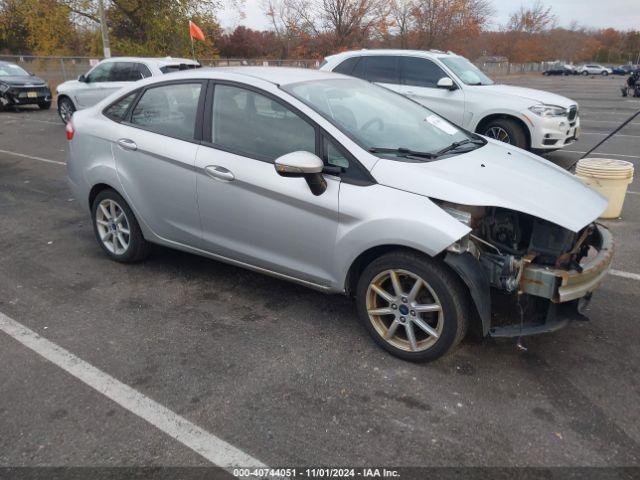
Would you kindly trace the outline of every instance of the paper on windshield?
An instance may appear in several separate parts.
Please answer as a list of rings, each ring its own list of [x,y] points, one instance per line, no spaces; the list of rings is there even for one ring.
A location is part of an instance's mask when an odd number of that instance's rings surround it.
[[[449,135],[453,135],[457,133],[458,129],[446,121],[435,115],[429,115],[425,120],[429,123],[445,133]]]

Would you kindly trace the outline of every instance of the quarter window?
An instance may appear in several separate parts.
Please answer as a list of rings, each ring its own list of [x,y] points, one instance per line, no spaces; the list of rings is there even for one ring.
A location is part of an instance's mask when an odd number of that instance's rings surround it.
[[[153,132],[168,136],[189,140],[194,140],[195,127],[199,100],[202,87],[202,83],[185,83],[164,85],[147,89],[142,96],[133,111],[131,117],[131,124],[138,126]]]
[[[123,120],[129,107],[133,101],[136,97],[138,92],[137,91],[130,94],[116,102],[111,105],[104,110],[105,115],[113,120],[118,122]]]
[[[325,164],[332,166],[341,167],[345,169],[349,168],[349,161],[340,151],[334,144],[332,141],[325,137],[323,140],[324,144],[324,159]]]
[[[137,69],[139,74],[139,78],[147,78],[152,76],[151,72],[147,66],[141,63],[137,63]]]
[[[400,63],[400,69],[403,84],[408,85],[422,87],[436,87],[439,80],[447,75],[441,68],[431,61],[423,58],[403,57]]]
[[[246,156],[273,161],[282,155],[296,151],[307,151],[315,153],[315,128],[282,104],[263,95],[246,89],[227,85],[216,85],[214,91],[212,127],[212,142],[217,146]]]

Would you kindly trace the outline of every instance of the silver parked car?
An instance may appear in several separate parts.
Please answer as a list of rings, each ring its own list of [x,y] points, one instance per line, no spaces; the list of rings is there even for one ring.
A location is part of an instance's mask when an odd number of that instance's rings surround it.
[[[167,57],[161,58],[126,57],[112,57],[99,62],[85,74],[81,75],[77,80],[71,80],[61,83],[57,88],[57,101],[58,113],[61,119],[65,123],[69,120],[75,111],[91,106],[102,100],[111,94],[135,81],[153,76],[161,76],[167,73],[188,69],[199,68],[200,64],[196,61],[188,59]]]
[[[355,296],[360,319],[378,344],[395,355],[410,360],[432,360],[451,350],[470,328],[485,336],[517,336],[555,330],[576,317],[610,267],[613,246],[608,230],[594,222],[608,202],[564,170],[528,152],[460,129],[412,100],[362,80],[333,73],[297,69],[244,67],[193,71],[141,81],[90,108],[76,113],[66,129],[71,148],[67,171],[74,195],[90,211],[97,241],[106,254],[118,262],[133,262],[144,258],[153,242],[294,281],[327,292],[339,292]]]

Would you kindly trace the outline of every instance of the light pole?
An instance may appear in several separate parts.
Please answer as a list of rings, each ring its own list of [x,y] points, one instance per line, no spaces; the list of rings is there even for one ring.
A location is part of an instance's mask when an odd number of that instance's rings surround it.
[[[103,2],[103,0],[98,0],[99,15],[101,31],[103,47],[103,52],[104,58],[110,58],[111,56],[109,41],[108,33],[108,29],[106,24],[106,20]]]

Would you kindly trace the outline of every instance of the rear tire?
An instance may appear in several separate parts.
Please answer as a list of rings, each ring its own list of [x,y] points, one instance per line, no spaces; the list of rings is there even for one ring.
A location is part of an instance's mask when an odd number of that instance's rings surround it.
[[[113,260],[124,263],[131,263],[141,261],[149,255],[150,245],[144,238],[134,214],[122,196],[112,189],[107,189],[98,193],[91,208],[94,233],[99,244],[105,253]]]
[[[67,97],[58,97],[57,107],[58,113],[65,126],[71,118],[76,109],[72,101]]]
[[[460,343],[467,330],[469,314],[468,294],[460,279],[440,261],[409,250],[398,250],[386,254],[373,261],[365,268],[358,281],[356,300],[359,319],[377,344],[396,357],[411,361],[432,361],[448,353]],[[417,281],[423,282],[413,291]],[[380,295],[379,288],[386,297]]]
[[[514,121],[507,118],[498,118],[486,124],[480,133],[486,136],[515,146],[523,149],[527,149],[527,137],[522,127]]]
[[[583,71],[582,74],[583,76],[587,76],[589,75],[588,71]]]
[[[51,102],[50,101],[48,102],[44,102],[38,103],[38,105],[39,109],[44,110],[49,110],[51,106]]]

